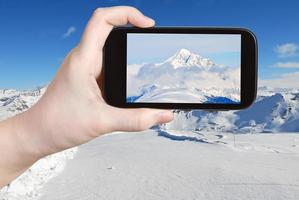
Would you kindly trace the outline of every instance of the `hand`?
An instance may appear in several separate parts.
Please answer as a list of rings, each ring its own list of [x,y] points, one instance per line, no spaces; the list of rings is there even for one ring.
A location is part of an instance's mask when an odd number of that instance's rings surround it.
[[[39,102],[29,111],[23,116],[26,129],[35,131],[30,134],[30,138],[40,138],[33,146],[44,155],[55,152],[84,143],[100,135],[114,131],[140,131],[148,128],[154,125],[170,121],[173,117],[172,112],[167,110],[141,109],[122,109],[108,106],[103,98],[101,82],[102,78],[102,49],[107,38],[113,26],[124,25],[130,23],[139,27],[149,27],[154,25],[154,21],[144,15],[136,9],[131,7],[115,7],[111,8],[100,8],[96,10],[88,23],[81,40],[77,47],[72,50],[66,58],[56,76]]]
[[[87,25],[80,42],[67,56],[57,74],[40,100],[32,108],[10,120],[11,127],[15,127],[15,135],[20,155],[27,162],[17,171],[21,172],[35,161],[44,156],[87,142],[96,137],[114,131],[139,131],[144,130],[154,125],[168,122],[173,119],[173,113],[168,110],[146,109],[126,109],[116,108],[108,105],[103,98],[101,81],[103,77],[102,70],[102,51],[105,41],[113,27],[113,26],[124,25],[128,23],[140,27],[150,27],[154,25],[154,21],[150,18],[146,17],[139,11],[132,7],[113,7],[111,8],[100,8],[96,10]],[[0,177],[2,176],[0,162]]]

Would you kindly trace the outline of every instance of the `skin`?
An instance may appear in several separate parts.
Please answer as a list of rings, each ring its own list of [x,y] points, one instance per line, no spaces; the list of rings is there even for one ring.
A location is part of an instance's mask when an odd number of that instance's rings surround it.
[[[102,49],[107,37],[114,26],[125,25],[129,23],[138,27],[149,27],[154,26],[154,20],[145,16],[139,11],[133,7],[119,6],[121,7],[101,8],[96,9],[88,23],[78,45],[69,52],[55,77],[40,100],[31,108],[25,112],[0,123],[0,188],[8,184],[22,173],[38,160],[43,157],[87,142],[101,135],[115,131],[141,131],[149,128],[155,125],[170,122],[173,118],[173,113],[169,110],[147,109],[143,108],[139,109],[126,109],[116,108],[108,105],[103,98],[102,77]]]

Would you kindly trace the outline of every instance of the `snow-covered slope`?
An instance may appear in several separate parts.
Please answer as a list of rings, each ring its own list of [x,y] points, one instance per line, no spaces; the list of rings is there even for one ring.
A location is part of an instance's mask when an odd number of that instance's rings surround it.
[[[184,131],[166,131],[149,131],[128,134],[120,133],[101,137],[85,145],[81,146],[76,157],[70,161],[63,172],[58,176],[50,181],[41,191],[43,200],[77,200],[81,199],[130,200],[192,200],[299,200],[299,175],[298,170],[299,156],[299,134],[261,134],[257,135],[247,134],[235,135],[231,134]]]
[[[20,177],[9,185],[0,191],[0,200],[62,199],[74,199],[100,197],[104,199],[141,199],[198,199],[241,199],[245,197],[259,199],[299,199],[297,168],[299,139],[295,134],[266,134],[254,135],[237,133],[286,132],[299,132],[299,91],[290,89],[275,89],[263,87],[259,89],[257,101],[249,109],[240,111],[208,112],[195,110],[190,112],[176,111],[175,120],[159,129],[142,134],[108,136],[87,145],[77,159],[60,175],[69,159],[74,158],[77,148],[46,157],[38,162]],[[26,110],[39,99],[47,88],[43,87],[30,91],[0,90],[0,116],[1,120]],[[49,180],[53,180],[45,189],[41,198],[41,191]],[[226,132],[234,132],[234,135]],[[119,192],[111,192],[115,190]]]
[[[0,190],[0,200],[32,200],[39,199],[40,195],[39,191],[50,179],[54,177],[60,172],[64,169],[67,160],[72,159],[77,151],[77,148],[73,148],[68,150],[52,155],[46,157],[40,160],[31,167],[23,174],[14,181],[7,186]],[[20,91],[8,89],[0,89],[0,121],[17,114],[25,111],[38,101],[40,97],[45,93],[46,87],[39,87],[33,90],[24,91]]]
[[[263,87],[258,90],[258,96],[256,102],[248,109],[237,111],[210,112],[197,110],[185,112],[181,111],[176,113],[177,116],[174,121],[166,125],[166,129],[185,130],[196,130],[215,131],[215,130],[227,132],[246,133],[276,132],[299,132],[299,90],[291,89],[274,89]]]
[[[204,70],[209,70],[212,66],[216,66],[215,65],[211,60],[207,58],[203,58],[202,56],[192,53],[188,50],[183,48],[183,49],[180,50],[174,55],[169,58],[164,62],[158,65],[159,66],[163,65],[164,64],[168,64],[172,66],[173,66],[174,69],[183,68],[191,68],[196,67],[200,68]]]
[[[215,112],[196,110],[186,112],[182,111],[176,111],[176,116],[174,121],[165,127],[169,129],[184,130],[199,130],[212,131],[216,130],[230,132],[256,132],[277,132],[281,131],[286,132],[295,132],[299,131],[299,90],[295,89],[275,89],[267,87],[260,87],[258,90],[258,96],[256,101],[250,108],[239,111],[213,111]],[[7,89],[5,90],[0,90],[0,120],[24,111],[34,104],[46,90],[45,86],[31,91],[19,91]],[[146,89],[145,93],[150,93],[155,94],[155,85]],[[174,90],[172,94],[180,95],[185,98],[187,98],[184,92],[180,93],[180,90]],[[161,97],[166,94],[160,93]],[[172,93],[169,90],[168,94]]]
[[[31,107],[34,103],[36,103],[46,90],[46,87],[39,87],[33,90],[24,91],[20,91],[9,89],[0,89],[0,120],[2,120],[8,117],[15,115],[24,111]]]
[[[193,53],[186,49],[181,49],[172,56],[161,63],[149,63],[136,67],[136,65],[128,66],[127,91],[127,101],[132,102],[179,102],[202,103],[235,103],[240,101],[240,69],[218,65],[209,59]]]

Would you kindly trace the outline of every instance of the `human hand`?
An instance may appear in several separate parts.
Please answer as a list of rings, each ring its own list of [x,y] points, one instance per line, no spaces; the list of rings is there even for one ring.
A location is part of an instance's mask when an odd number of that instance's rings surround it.
[[[72,147],[82,144],[98,136],[115,131],[140,131],[155,125],[168,122],[173,119],[173,113],[168,110],[146,109],[124,109],[112,107],[105,102],[102,92],[103,90],[101,82],[103,78],[102,69],[102,49],[107,38],[113,26],[124,25],[128,23],[140,27],[149,27],[154,25],[154,21],[143,14],[135,8],[121,6],[123,7],[101,8],[96,10],[87,25],[80,42],[67,56],[55,77],[40,100],[31,108],[23,113],[0,123],[0,188],[8,183],[18,176],[39,159],[47,155]]]
[[[80,42],[67,56],[57,74],[38,103],[25,113],[19,116],[19,121],[26,131],[22,137],[28,142],[38,156],[43,156],[82,144],[98,136],[115,131],[139,131],[144,130],[154,125],[168,122],[172,120],[173,116],[172,112],[168,110],[146,109],[125,109],[113,107],[107,104],[103,98],[101,81],[103,77],[102,70],[102,49],[107,37],[114,26],[124,25],[128,23],[140,27],[150,27],[154,25],[154,21],[150,18],[146,17],[139,11],[132,7],[119,6],[121,7],[101,8],[96,10],[87,25]]]

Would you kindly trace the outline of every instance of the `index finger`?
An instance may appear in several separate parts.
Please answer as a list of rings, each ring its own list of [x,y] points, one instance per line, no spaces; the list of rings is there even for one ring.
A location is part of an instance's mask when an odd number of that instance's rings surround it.
[[[133,7],[125,6],[118,6],[116,7],[104,8],[100,8],[96,9],[93,15],[89,21],[86,27],[80,42],[80,47],[86,50],[89,52],[93,50],[98,50],[102,49],[109,34],[114,26],[118,26],[125,25],[129,23],[135,26],[144,28],[154,26],[155,21],[143,15],[140,11]]]

